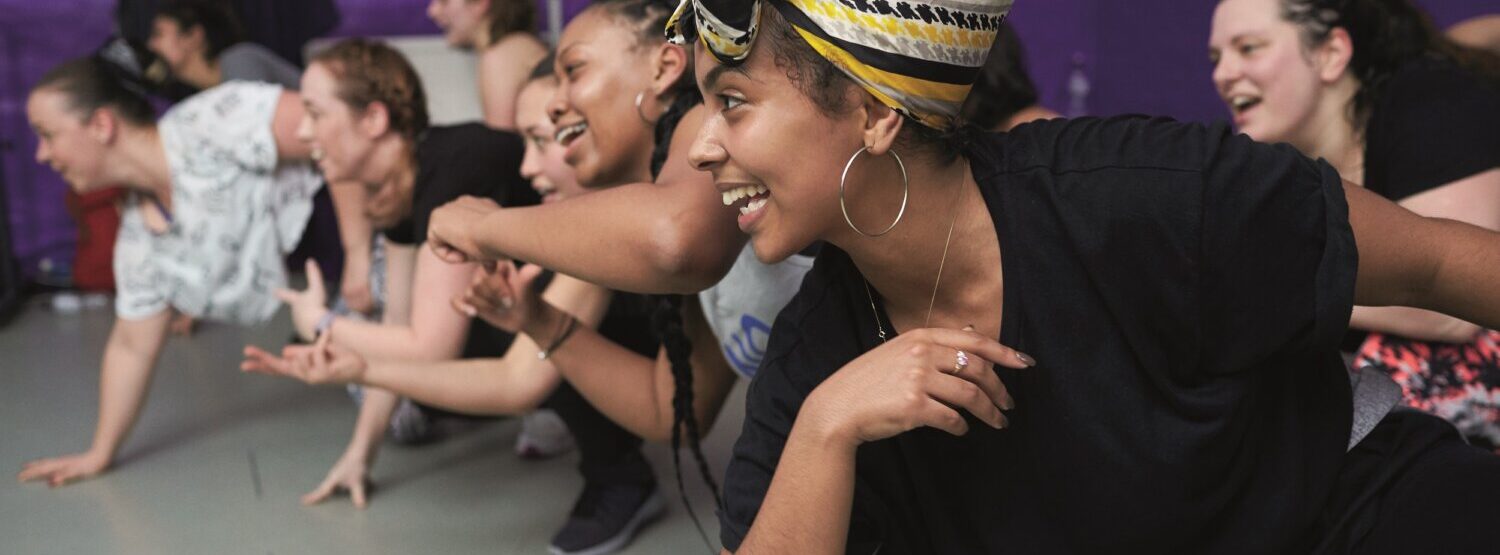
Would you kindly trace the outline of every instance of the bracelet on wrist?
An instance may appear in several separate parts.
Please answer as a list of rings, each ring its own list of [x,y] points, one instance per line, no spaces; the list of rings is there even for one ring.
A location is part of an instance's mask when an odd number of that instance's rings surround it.
[[[571,315],[564,313],[564,319],[561,325],[562,329],[550,343],[547,347],[538,352],[538,356],[539,360],[548,360],[553,353],[559,348],[566,339],[568,339],[576,327],[578,320]]]
[[[333,311],[327,310],[319,320],[315,326],[313,335],[315,339],[322,336],[324,333],[328,332],[333,324],[336,317]]]

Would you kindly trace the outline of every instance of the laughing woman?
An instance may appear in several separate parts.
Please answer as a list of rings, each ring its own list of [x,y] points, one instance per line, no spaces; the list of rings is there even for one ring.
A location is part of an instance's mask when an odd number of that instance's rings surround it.
[[[296,246],[312,209],[311,198],[322,184],[306,162],[308,150],[294,132],[303,112],[297,95],[272,84],[233,82],[181,101],[158,120],[144,95],[121,78],[122,72],[101,59],[85,58],[56,67],[34,86],[27,103],[27,116],[40,139],[36,159],[58,171],[80,194],[121,183],[132,192],[123,212],[113,263],[118,286],[116,322],[106,345],[102,365],[98,422],[92,445],[85,453],[27,463],[19,480],[44,480],[54,486],[95,475],[109,466],[137,417],[173,314],[244,324],[262,323],[275,313],[279,304],[272,292],[286,283],[282,257]]]
[[[1416,412],[1392,411],[1371,430],[1352,425],[1354,410],[1372,402],[1354,395],[1337,347],[1353,304],[1421,306],[1491,325],[1500,322],[1499,236],[1465,224],[1421,218],[1342,180],[1329,165],[1213,127],[1137,117],[1030,123],[998,136],[956,131],[953,119],[1011,2],[905,2],[903,12],[828,0],[686,0],[675,33],[697,43],[696,69],[709,111],[690,158],[724,189],[753,185],[768,190],[739,221],[761,261],[777,261],[820,239],[827,242],[798,294],[776,321],[767,357],[748,392],[745,424],[726,474],[720,532],[726,549],[747,553],[1250,552],[1479,552],[1487,539],[1471,533],[1500,519],[1490,499],[1500,496],[1500,459],[1466,445],[1443,420]]]

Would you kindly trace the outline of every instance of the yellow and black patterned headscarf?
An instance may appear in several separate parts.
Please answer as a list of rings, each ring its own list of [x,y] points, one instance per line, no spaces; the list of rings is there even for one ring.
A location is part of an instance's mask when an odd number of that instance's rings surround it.
[[[839,68],[885,104],[930,127],[942,130],[951,127],[983,64],[1014,0],[683,0],[667,25],[668,38],[681,45],[693,31],[718,62],[731,65],[744,62],[753,47],[763,4],[775,8],[816,52]]]

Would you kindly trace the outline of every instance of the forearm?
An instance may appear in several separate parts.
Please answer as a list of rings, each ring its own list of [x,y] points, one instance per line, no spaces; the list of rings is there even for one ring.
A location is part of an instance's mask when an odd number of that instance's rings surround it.
[[[671,415],[671,379],[668,371],[658,367],[657,360],[643,356],[603,337],[594,330],[579,324],[565,342],[550,354],[550,360],[560,373],[600,412],[622,427],[646,440],[663,441],[670,437]],[[523,331],[537,343],[554,341],[566,314],[549,306]]]
[[[142,321],[117,321],[105,349],[101,372],[98,422],[90,451],[111,461],[135,422],[147,396],[154,369],[161,347],[165,340],[165,329],[173,313],[168,310]]]
[[[1406,307],[1355,307],[1349,327],[1367,331],[1386,333],[1417,340],[1456,343],[1470,342],[1481,329],[1477,326],[1463,320],[1432,311]]]
[[[329,328],[335,343],[358,353],[369,361],[438,361],[456,358],[461,354],[463,342],[467,336],[467,326],[454,335],[431,333],[424,333],[422,329],[414,325],[366,322],[355,318],[337,317]]]
[[[1429,282],[1418,281],[1422,286],[1413,291],[1417,302],[1402,305],[1429,309],[1492,329],[1500,328],[1500,296],[1494,293],[1500,290],[1500,280],[1494,270],[1500,266],[1500,234],[1471,225],[1450,220],[1429,219],[1443,244]]]
[[[522,414],[536,408],[555,387],[560,379],[555,371],[529,371],[515,367],[518,357],[508,356],[502,359],[492,358],[448,361],[436,363],[410,364],[384,362],[372,364],[366,371],[362,383],[394,392],[425,404],[457,412],[484,415]],[[530,358],[536,360],[534,346]],[[517,344],[524,340],[517,337]]]
[[[800,416],[791,431],[765,498],[750,530],[737,552],[741,554],[774,553],[843,554],[847,540],[854,489],[855,457],[856,449],[851,442],[839,439]]]
[[[329,183],[328,187],[335,209],[341,241],[347,257],[369,257],[373,233],[372,223],[365,211],[364,206],[367,196],[365,189],[359,183]]]
[[[729,270],[745,239],[736,228],[730,213],[722,206],[705,208],[671,198],[678,193],[692,194],[663,185],[645,183],[622,186],[577,197],[566,202],[498,210],[483,220],[474,235],[486,257],[524,260],[613,289],[647,293],[693,293],[713,285]],[[718,196],[711,186],[700,193]]]
[[[346,457],[357,457],[369,463],[375,458],[392,415],[399,400],[396,394],[373,387],[365,387],[363,391],[363,398],[350,442],[345,452]]]

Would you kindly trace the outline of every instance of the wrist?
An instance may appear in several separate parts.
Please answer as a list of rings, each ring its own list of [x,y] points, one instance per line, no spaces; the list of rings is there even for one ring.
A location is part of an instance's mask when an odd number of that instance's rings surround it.
[[[494,226],[496,221],[500,219],[503,209],[496,209],[480,217],[476,225],[464,230],[465,238],[470,240],[481,259],[494,261],[507,259],[506,254],[498,251],[489,238],[496,236],[492,233],[479,233],[478,230],[487,230]]]
[[[553,336],[559,328],[561,322],[566,316],[562,311],[546,302],[540,302],[536,309],[536,314],[521,325],[522,332],[530,336],[539,347],[546,347],[553,338]]]
[[[822,409],[822,404],[816,390],[806,400],[799,411],[793,426],[793,433],[826,448],[842,448],[853,449],[862,443],[854,427],[841,418]]]
[[[331,329],[335,316],[331,310],[321,307],[313,312],[305,319],[299,319],[298,334],[304,341],[315,341],[321,334],[326,333]]]

